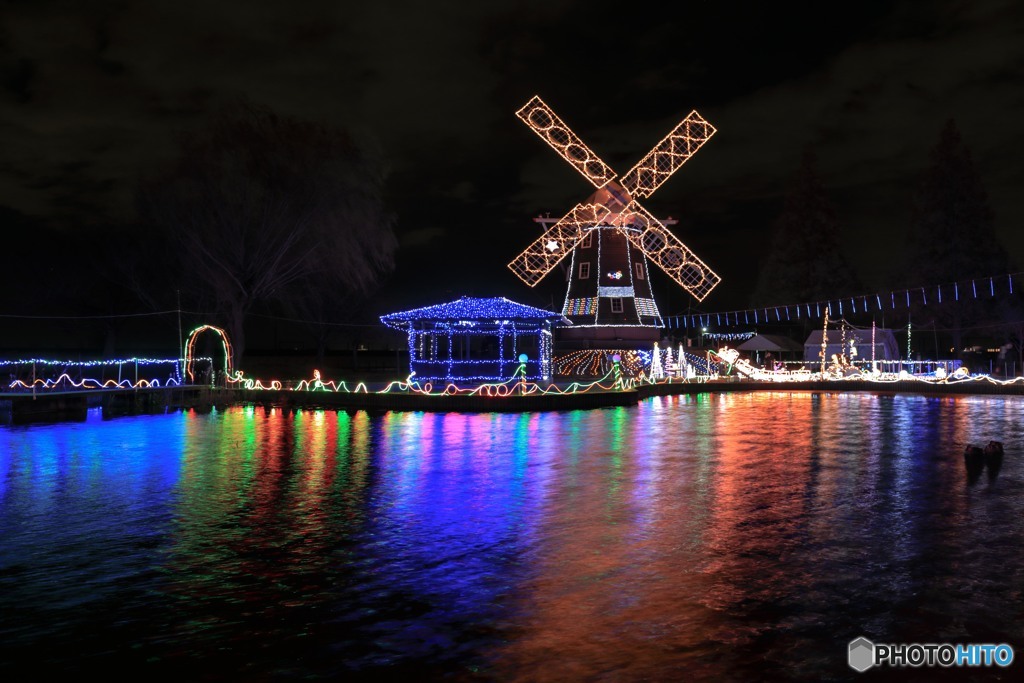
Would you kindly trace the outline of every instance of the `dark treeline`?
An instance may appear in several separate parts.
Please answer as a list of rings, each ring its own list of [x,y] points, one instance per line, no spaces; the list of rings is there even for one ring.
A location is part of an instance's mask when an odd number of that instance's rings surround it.
[[[237,364],[246,349],[246,330],[256,318],[292,320],[305,344],[322,359],[330,343],[369,314],[363,303],[392,271],[397,242],[393,229],[394,217],[382,200],[389,169],[379,149],[345,130],[286,117],[247,101],[237,101],[216,112],[203,126],[180,135],[178,157],[138,181],[134,222],[82,230],[61,226],[39,226],[13,211],[0,215],[11,241],[6,314],[43,317],[3,318],[7,333],[9,351],[47,349],[46,338],[62,338],[55,346],[100,349],[105,357],[124,352],[118,337],[136,319],[115,317],[128,311],[186,311],[184,326],[210,323],[228,330]],[[172,342],[167,349],[179,346],[179,315],[156,315],[146,322],[155,335]],[[135,349],[148,344],[135,336]]]
[[[994,216],[978,171],[953,119],[942,128],[913,197],[907,198],[913,208],[897,272],[888,279],[890,290],[941,285],[1008,273],[1016,267],[996,237]],[[749,303],[756,308],[832,300],[870,293],[840,246],[843,227],[817,171],[814,154],[805,152],[782,210],[774,222],[771,241]],[[950,286],[944,301],[915,296],[905,310],[905,321],[935,337],[934,354],[942,358],[960,358],[966,346],[1013,346],[1020,361],[1024,361],[1024,305],[1017,296],[988,297],[956,296]],[[805,318],[787,330],[801,341],[818,322]],[[852,324],[870,325],[877,316],[862,310],[860,314],[848,311],[845,317]]]
[[[2,347],[5,355],[74,348],[107,357],[177,349],[183,332],[203,323],[218,325],[229,332],[238,364],[254,329],[263,346],[311,349],[321,358],[332,348],[356,348],[364,331],[378,323],[371,296],[391,276],[397,247],[394,216],[384,201],[389,166],[378,148],[342,129],[286,117],[244,100],[217,111],[205,124],[180,135],[178,156],[139,180],[133,221],[89,227],[44,224],[0,206],[0,221],[6,237]],[[996,237],[993,216],[980,175],[952,120],[942,130],[922,171],[902,252],[906,259],[885,285],[891,289],[938,285],[1012,272],[1016,267]],[[844,226],[817,171],[815,155],[808,150],[802,158],[773,230],[749,304],[767,307],[871,294],[842,249]],[[935,356],[957,359],[966,346],[1011,346],[1024,367],[1024,303],[1016,296],[911,303],[900,322],[932,336]],[[807,320],[760,330],[803,340],[817,322]],[[871,314],[846,315],[853,325],[871,326]],[[142,320],[120,313],[165,312]]]

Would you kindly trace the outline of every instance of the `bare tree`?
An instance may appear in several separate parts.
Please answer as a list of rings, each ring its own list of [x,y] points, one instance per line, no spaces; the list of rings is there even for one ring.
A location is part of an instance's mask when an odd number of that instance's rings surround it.
[[[379,155],[345,131],[281,116],[246,101],[219,110],[207,126],[182,138],[180,159],[141,183],[137,201],[144,223],[162,229],[170,238],[183,273],[182,290],[196,300],[212,293],[217,313],[225,318],[238,364],[245,349],[245,318],[257,304],[271,302],[287,303],[288,297],[301,297],[316,287],[342,298],[363,293],[393,268],[393,253],[397,245],[393,230],[393,219],[381,200],[387,170]]]

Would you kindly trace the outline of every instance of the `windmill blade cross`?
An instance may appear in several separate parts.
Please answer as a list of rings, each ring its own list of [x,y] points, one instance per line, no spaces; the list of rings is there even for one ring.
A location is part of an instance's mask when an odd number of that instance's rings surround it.
[[[626,231],[627,238],[639,248],[651,260],[699,301],[702,301],[722,279],[717,275],[656,218],[637,202],[633,200],[622,213],[622,222],[631,224],[641,231]]]
[[[715,133],[716,129],[694,110],[685,118],[642,159],[620,179],[620,183],[630,195],[647,198],[677,170]]]
[[[592,151],[583,142],[538,96],[534,96],[529,102],[516,112],[517,116],[528,125],[531,129],[596,187],[600,188],[616,177],[616,173]]]
[[[583,240],[584,228],[591,228],[611,217],[610,224],[624,228],[633,227],[622,231],[638,249],[700,302],[722,280],[655,217],[634,200],[633,196],[648,197],[691,157],[717,130],[694,110],[685,118],[623,177],[616,182],[616,175],[537,95],[515,114],[599,190],[584,204],[578,204],[510,263],[509,268],[529,286],[534,286]]]
[[[610,212],[607,207],[595,204],[577,204],[571,211],[553,225],[508,264],[509,268],[529,286],[534,286],[563,259],[568,255],[584,235],[583,228],[600,222],[606,219]]]

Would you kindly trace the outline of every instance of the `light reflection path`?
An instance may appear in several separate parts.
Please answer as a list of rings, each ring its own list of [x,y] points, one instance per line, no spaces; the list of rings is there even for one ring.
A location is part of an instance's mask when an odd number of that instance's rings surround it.
[[[881,642],[1022,641],[1024,562],[1021,402],[1003,397],[936,397],[804,392],[755,392],[653,398],[631,408],[525,414],[356,413],[242,408],[202,415],[191,413],[0,430],[0,672],[24,663],[80,672],[118,667],[136,673],[256,680],[312,677],[530,681],[601,680],[848,680],[844,644],[862,634]],[[965,481],[963,446],[990,439],[1007,443],[1007,458],[998,477]]]

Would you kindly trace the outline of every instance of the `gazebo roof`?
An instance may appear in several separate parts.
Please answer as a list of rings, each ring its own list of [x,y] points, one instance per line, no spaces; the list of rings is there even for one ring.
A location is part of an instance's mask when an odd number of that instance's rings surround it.
[[[464,296],[454,301],[385,315],[379,318],[386,325],[396,329],[407,330],[413,323],[428,322],[485,322],[516,321],[541,323],[545,321],[566,321],[561,314],[514,302],[504,297],[478,298]]]

